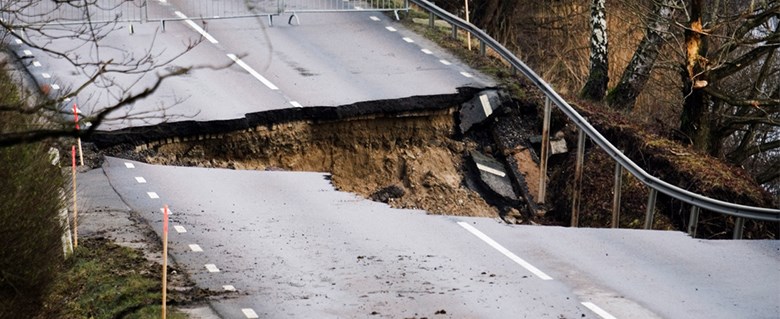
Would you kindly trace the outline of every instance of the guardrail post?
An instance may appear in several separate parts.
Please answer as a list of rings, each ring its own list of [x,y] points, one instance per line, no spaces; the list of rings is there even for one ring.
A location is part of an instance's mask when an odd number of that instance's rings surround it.
[[[652,229],[655,211],[655,207],[657,195],[657,190],[651,188],[647,204],[647,209],[645,218],[644,229]]]
[[[546,96],[545,101],[543,124],[542,133],[542,142],[540,158],[540,177],[537,203],[541,204],[545,204],[547,181],[547,168],[549,153],[549,141],[551,110],[550,99]]]
[[[429,12],[429,17],[428,22],[430,28],[434,28],[435,24],[435,16],[433,12]]]
[[[486,46],[485,41],[480,40],[480,55],[484,57],[485,55],[486,57]]]
[[[455,24],[452,24],[452,37],[453,39],[457,39],[458,38],[457,35],[458,28],[457,27]]]
[[[578,139],[576,159],[574,182],[572,201],[572,208],[571,227],[578,227],[579,212],[580,208],[582,185],[582,178],[584,161],[585,145],[585,134],[583,130],[579,128],[578,133]]]
[[[733,239],[742,239],[745,221],[745,219],[741,217],[737,217],[735,221]]]
[[[613,203],[612,208],[612,220],[611,224],[612,228],[619,228],[619,219],[621,203],[622,183],[622,166],[618,163],[616,163],[615,167]]]
[[[691,208],[688,227],[688,233],[691,237],[695,238],[697,227],[699,216],[700,208],[697,206],[692,206]]]

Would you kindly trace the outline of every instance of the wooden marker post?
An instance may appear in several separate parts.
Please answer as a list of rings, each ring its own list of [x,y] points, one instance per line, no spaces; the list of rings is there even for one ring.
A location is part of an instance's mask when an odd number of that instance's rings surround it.
[[[465,6],[465,10],[466,22],[469,23],[470,23],[470,19],[469,4],[468,5],[469,0],[464,0]],[[472,49],[471,39],[471,35],[469,31],[467,31],[467,36],[468,50],[471,51]]]
[[[167,300],[167,256],[168,222],[168,206],[166,205],[164,206],[163,227],[163,242],[162,265],[162,319],[166,319],[167,312],[166,308]]]
[[[76,158],[75,160],[76,153],[75,144],[72,148],[72,174],[73,194],[72,198],[73,202],[73,230],[74,244],[74,248],[78,248],[78,222],[77,199],[77,192],[76,169]]]
[[[83,166],[84,164],[82,146],[80,137],[81,136],[77,137],[77,142],[79,153],[80,162],[80,166]],[[77,110],[78,110],[77,106],[74,102],[73,107],[73,109],[75,125],[76,130],[79,131],[80,129],[78,118],[78,114]]]

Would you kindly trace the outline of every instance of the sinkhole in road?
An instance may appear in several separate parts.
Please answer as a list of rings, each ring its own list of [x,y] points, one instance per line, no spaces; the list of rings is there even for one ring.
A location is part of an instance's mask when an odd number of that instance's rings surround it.
[[[417,208],[435,214],[497,217],[498,210],[486,202],[481,195],[467,186],[465,157],[468,152],[478,147],[477,143],[457,138],[453,108],[388,115],[374,115],[328,121],[296,121],[258,126],[252,129],[215,135],[197,136],[141,145],[135,149],[133,157],[154,164],[223,168],[246,170],[273,170],[327,172],[331,174],[334,186],[340,190],[354,193],[401,208]]]

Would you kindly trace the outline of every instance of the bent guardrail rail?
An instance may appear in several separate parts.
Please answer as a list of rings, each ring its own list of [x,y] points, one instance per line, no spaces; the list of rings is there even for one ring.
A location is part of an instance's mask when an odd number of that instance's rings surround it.
[[[742,205],[718,200],[685,190],[653,176],[640,167],[620,151],[570,105],[545,81],[510,51],[487,34],[484,31],[426,0],[408,0],[430,13],[430,24],[433,25],[434,15],[450,23],[453,28],[453,35],[457,35],[457,27],[470,33],[480,40],[480,51],[483,55],[487,45],[503,58],[515,69],[520,71],[544,93],[548,102],[552,101],[579,129],[578,153],[584,152],[584,133],[624,169],[631,173],[651,189],[645,223],[645,229],[651,228],[656,194],[659,192],[691,205],[691,224],[697,223],[700,208],[736,217],[734,235],[735,239],[741,238],[745,218],[774,222],[780,222],[780,209],[775,209]],[[545,103],[545,127],[549,128],[549,103]],[[544,198],[545,181],[542,179],[540,187],[541,200]],[[578,155],[578,171],[581,171],[582,157]],[[546,159],[545,147],[547,143],[543,143],[542,158]],[[574,198],[574,206],[578,205],[578,198]],[[548,137],[549,132],[543,132],[544,138]],[[543,179],[546,174],[546,168],[541,175]],[[696,232],[689,227],[689,233]]]

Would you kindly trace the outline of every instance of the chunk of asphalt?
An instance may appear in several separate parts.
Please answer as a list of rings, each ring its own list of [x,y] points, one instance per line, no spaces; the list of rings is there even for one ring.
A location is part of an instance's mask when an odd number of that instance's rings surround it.
[[[507,170],[503,164],[492,158],[477,151],[471,151],[470,156],[480,175],[480,179],[484,185],[500,196],[513,200],[517,200],[518,198],[513,187],[512,182],[507,173]]]
[[[464,133],[468,131],[471,127],[484,121],[490,117],[496,109],[502,105],[502,98],[498,90],[483,90],[476,95],[470,100],[461,105],[460,114],[460,123],[459,127],[461,132]]]

